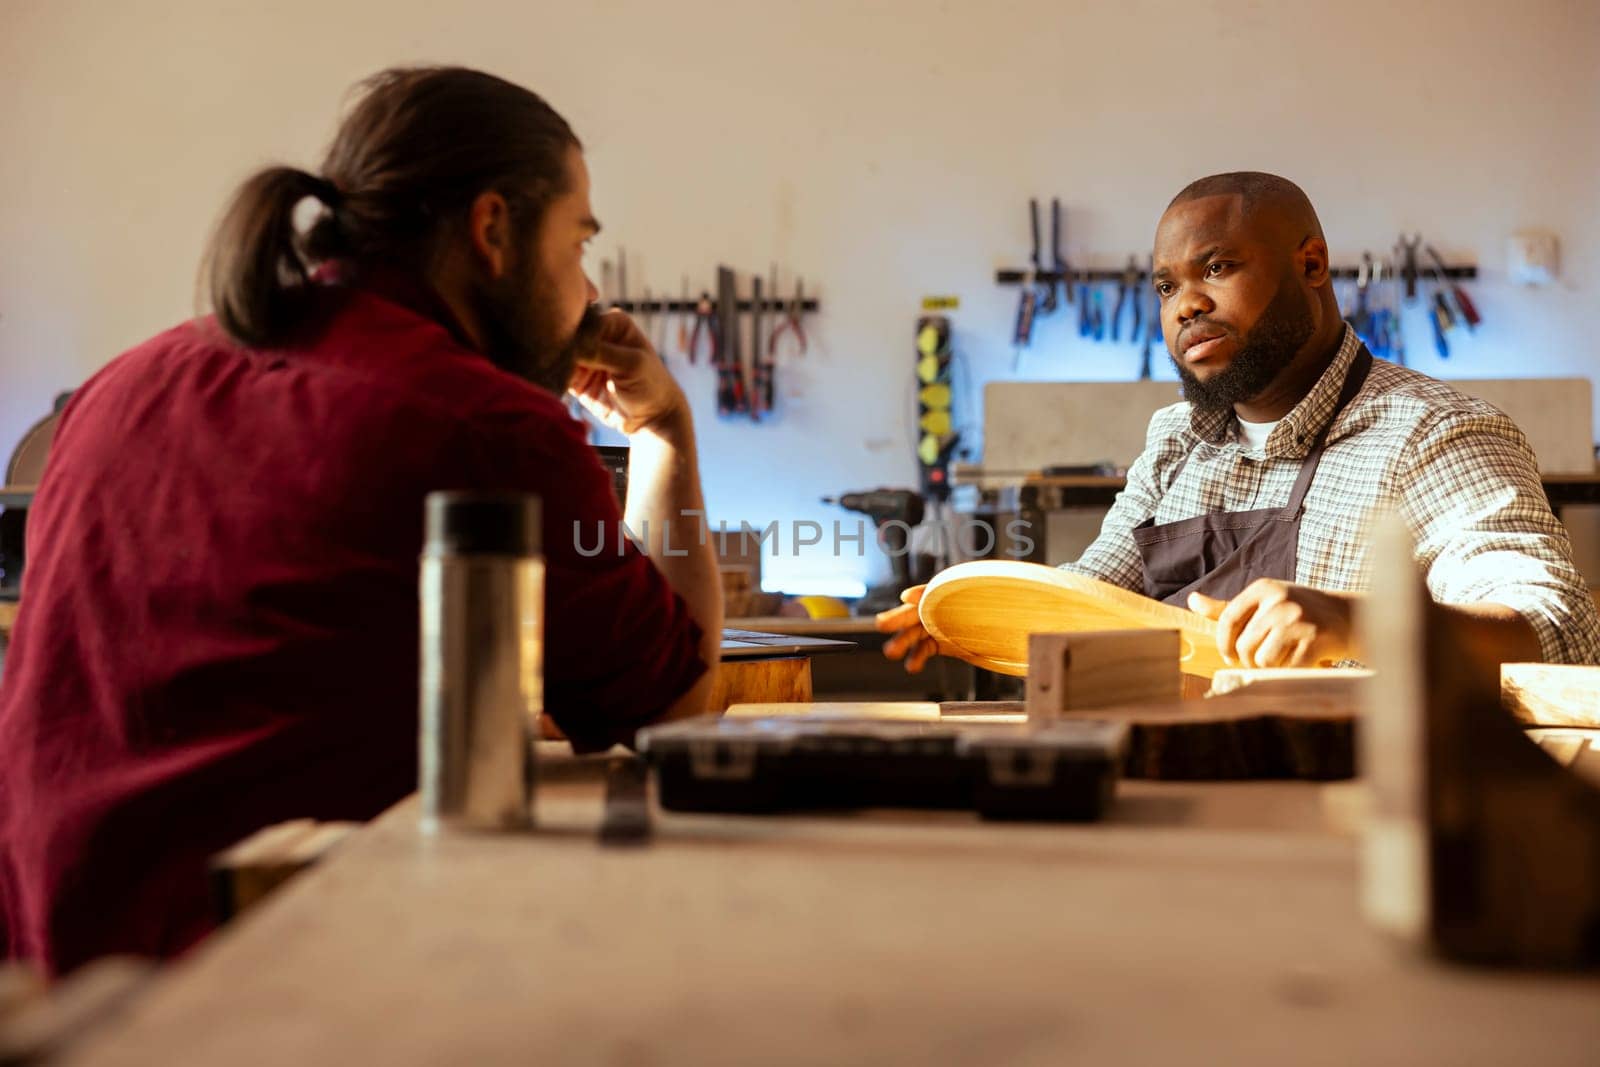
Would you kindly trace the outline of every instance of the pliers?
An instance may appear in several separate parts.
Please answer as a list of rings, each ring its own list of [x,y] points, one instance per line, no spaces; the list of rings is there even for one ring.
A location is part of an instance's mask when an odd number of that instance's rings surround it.
[[[801,316],[804,310],[803,280],[797,277],[794,299],[788,303],[781,320],[770,336],[767,348],[769,358],[774,355],[780,337],[787,332],[791,332],[797,341],[800,355],[804,355],[808,350],[808,341],[803,326]],[[774,273],[774,297],[776,300],[776,277]]]
[[[703,292],[695,308],[694,315],[694,326],[685,350],[691,364],[695,363],[701,335],[704,329],[710,348],[710,363],[717,366],[719,361],[718,342],[720,327],[713,303],[708,292]]]

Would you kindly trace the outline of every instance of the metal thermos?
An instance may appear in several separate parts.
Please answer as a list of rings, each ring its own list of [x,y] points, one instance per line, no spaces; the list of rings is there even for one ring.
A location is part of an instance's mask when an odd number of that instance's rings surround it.
[[[434,492],[426,500],[426,541],[421,562],[420,785],[424,827],[515,828],[530,824],[535,750],[542,704],[542,665],[544,585],[539,498],[513,492]]]

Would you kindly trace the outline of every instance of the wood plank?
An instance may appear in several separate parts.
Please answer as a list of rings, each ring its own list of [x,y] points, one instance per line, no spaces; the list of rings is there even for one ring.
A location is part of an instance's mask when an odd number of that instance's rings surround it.
[[[1590,1064],[1600,1037],[1600,982],[1443,969],[1403,958],[1363,924],[1356,906],[1357,846],[1322,831],[1318,788],[1295,784],[1181,786],[1127,782],[1112,822],[1088,827],[995,826],[955,813],[741,818],[655,813],[652,844],[631,850],[599,847],[600,775],[573,763],[544,775],[536,834],[420,837],[413,803],[400,806],[232,930],[173,969],[115,1030],[94,1036],[72,1062],[89,1067],[175,1064],[515,1064],[542,1062],[686,1064],[1192,1062],[1197,1058],[1240,1065],[1384,1062]]]
[[[1500,692],[1502,704],[1520,720],[1531,725],[1600,728],[1600,667],[1524,663],[1503,665],[1501,669]]]

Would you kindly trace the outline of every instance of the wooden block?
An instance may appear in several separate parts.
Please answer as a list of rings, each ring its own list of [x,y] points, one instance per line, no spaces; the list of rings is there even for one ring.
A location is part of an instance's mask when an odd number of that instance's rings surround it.
[[[1057,720],[1062,712],[1145,702],[1169,703],[1180,699],[1180,637],[1177,629],[1140,629],[1069,633],[1036,633],[1029,635],[1026,707],[1029,721],[1041,724]]]
[[[1374,802],[1364,839],[1363,908],[1372,923],[1433,954],[1477,963],[1567,967],[1600,965],[1600,789],[1547,755],[1502,708],[1499,666],[1467,656],[1458,623],[1432,603],[1413,565],[1410,537],[1397,519],[1375,528],[1372,547],[1374,607],[1361,613],[1362,641],[1375,666],[1363,730],[1362,761]]]
[[[1600,728],[1600,667],[1524,663],[1502,665],[1500,676],[1500,695],[1502,704],[1518,719],[1530,725]]]
[[[315,863],[360,824],[352,822],[296,819],[266,827],[214,857],[212,864],[213,900],[219,922],[227,922],[268,896],[291,877]]]
[[[765,659],[728,660],[721,663],[709,698],[708,711],[724,711],[734,703],[785,703],[811,701],[812,693],[811,667],[809,656],[794,656]]]

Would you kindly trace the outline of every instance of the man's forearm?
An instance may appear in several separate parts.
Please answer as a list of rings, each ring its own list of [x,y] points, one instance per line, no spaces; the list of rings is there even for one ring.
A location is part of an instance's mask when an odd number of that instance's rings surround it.
[[[629,484],[625,512],[625,522],[706,633],[701,645],[702,657],[714,669],[720,656],[723,606],[717,558],[704,524],[704,506],[692,420],[686,411],[680,416],[634,435],[630,440]]]
[[[1494,603],[1476,604],[1444,607],[1458,619],[1458,632],[1469,653],[1483,662],[1542,662],[1545,657],[1536,631],[1523,615],[1510,607]]]

